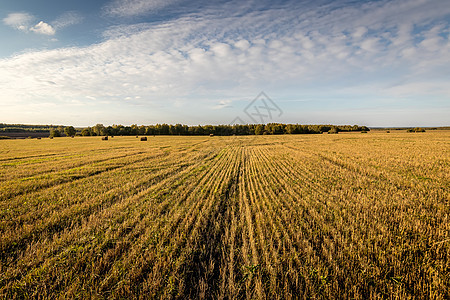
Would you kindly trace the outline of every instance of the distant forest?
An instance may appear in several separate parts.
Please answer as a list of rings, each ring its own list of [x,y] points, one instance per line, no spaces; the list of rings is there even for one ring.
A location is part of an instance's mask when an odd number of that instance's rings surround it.
[[[0,123],[0,132],[22,132],[26,131],[33,132],[40,132],[47,133],[54,127],[51,125],[33,125],[13,124],[6,124]]]
[[[85,128],[75,128],[71,126],[36,125],[4,124],[0,124],[0,135],[23,134],[33,136],[37,133],[41,136],[47,135],[52,137],[67,136],[122,136],[145,135],[214,135],[222,136],[239,135],[268,135],[291,134],[320,134],[325,132],[332,133],[356,131],[369,131],[369,127],[354,125],[308,125],[275,123],[263,124],[235,125],[203,125],[191,126],[179,124],[173,125],[168,124],[144,125],[139,126],[135,125],[127,126],[119,125],[105,126],[101,124]]]

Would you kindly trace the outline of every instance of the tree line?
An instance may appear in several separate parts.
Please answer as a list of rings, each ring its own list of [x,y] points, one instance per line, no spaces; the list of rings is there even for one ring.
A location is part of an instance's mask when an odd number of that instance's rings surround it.
[[[8,133],[16,132],[26,134],[36,132],[49,134],[50,137],[71,136],[122,136],[145,135],[218,135],[222,136],[237,135],[266,135],[289,134],[320,134],[325,132],[332,133],[355,131],[369,131],[370,129],[365,126],[351,125],[312,125],[290,124],[275,123],[263,124],[231,125],[203,125],[191,126],[179,124],[171,125],[173,124],[139,125],[135,124],[130,126],[119,125],[105,126],[102,124],[96,124],[95,126],[83,128],[76,128],[72,126],[52,125],[34,125],[8,124],[0,123],[0,132]]]
[[[50,125],[34,125],[14,124],[8,124],[0,123],[0,132],[49,132],[49,130],[54,126]]]
[[[356,131],[369,131],[370,129],[365,126],[351,125],[310,125],[292,124],[271,123],[267,124],[228,125],[203,125],[191,126],[179,124],[174,125],[166,124],[160,124],[144,126],[144,125],[139,126],[135,124],[130,126],[117,125],[107,126],[100,124],[82,129],[78,134],[82,136],[122,136],[145,135],[217,135],[221,136],[240,135],[266,135],[289,134],[320,134],[326,132],[332,133]]]

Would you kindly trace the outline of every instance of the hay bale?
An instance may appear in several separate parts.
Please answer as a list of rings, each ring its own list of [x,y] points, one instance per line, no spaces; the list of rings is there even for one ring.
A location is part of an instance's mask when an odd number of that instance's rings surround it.
[[[142,137],[141,136],[140,141],[147,141],[147,137]]]
[[[108,140],[108,136],[104,136],[106,137],[102,137],[102,140]]]

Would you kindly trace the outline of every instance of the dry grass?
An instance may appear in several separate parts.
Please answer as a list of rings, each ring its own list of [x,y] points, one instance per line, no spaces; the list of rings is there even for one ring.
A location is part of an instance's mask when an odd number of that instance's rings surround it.
[[[64,138],[36,140],[0,140],[0,298],[97,298],[101,299],[150,298],[288,299],[292,298],[393,299],[448,299],[450,283],[450,132],[438,131],[416,134],[379,132],[364,134],[224,137],[150,137],[146,144],[130,137],[116,137],[106,142],[97,138]]]

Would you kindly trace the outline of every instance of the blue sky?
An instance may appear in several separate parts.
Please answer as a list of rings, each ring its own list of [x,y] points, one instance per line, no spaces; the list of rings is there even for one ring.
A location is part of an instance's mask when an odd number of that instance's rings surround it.
[[[55,124],[82,126],[97,124],[153,124],[157,123],[212,124],[228,124],[237,117],[248,123],[244,110],[263,90],[282,111],[266,121],[275,122],[310,124],[326,123],[377,126],[450,126],[450,5],[448,0],[302,1],[111,0],[107,1],[3,0],[0,9],[0,123]]]

